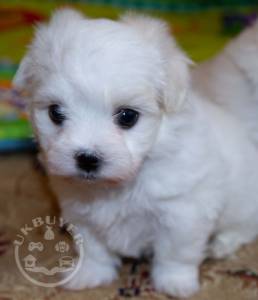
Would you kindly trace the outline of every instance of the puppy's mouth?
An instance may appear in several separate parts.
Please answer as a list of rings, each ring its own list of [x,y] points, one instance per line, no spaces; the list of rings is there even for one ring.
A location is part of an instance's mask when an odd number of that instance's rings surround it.
[[[87,184],[92,185],[101,185],[113,187],[118,187],[124,185],[133,180],[134,180],[139,167],[138,165],[138,168],[132,168],[125,174],[123,174],[119,176],[109,176],[109,174],[106,174],[102,172],[88,172],[81,170],[74,170],[70,172],[64,172],[66,171],[56,167],[55,164],[46,163],[46,169],[48,174],[54,176],[60,177],[65,179],[69,181],[70,182],[75,181],[80,182],[84,182],[87,186]]]
[[[90,182],[94,182],[100,179],[95,175],[97,174],[87,173],[81,172],[83,173],[79,173],[78,178],[83,180],[87,180],[85,181],[92,183]]]
[[[126,180],[122,178],[107,178],[96,175],[98,174],[85,173],[81,173],[76,176],[73,176],[71,177],[77,180],[83,181],[87,184],[93,184],[111,186],[116,187],[120,186],[126,182]]]

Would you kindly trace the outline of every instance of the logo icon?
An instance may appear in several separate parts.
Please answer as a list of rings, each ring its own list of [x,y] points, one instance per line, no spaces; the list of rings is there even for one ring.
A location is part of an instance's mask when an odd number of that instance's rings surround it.
[[[65,223],[63,219],[61,218],[47,216],[34,218],[30,224],[24,225],[16,236],[14,243],[14,251],[16,264],[22,275],[27,279],[34,284],[45,287],[55,287],[69,282],[79,269],[83,258],[83,241],[82,236],[78,231],[77,227],[69,223]]]

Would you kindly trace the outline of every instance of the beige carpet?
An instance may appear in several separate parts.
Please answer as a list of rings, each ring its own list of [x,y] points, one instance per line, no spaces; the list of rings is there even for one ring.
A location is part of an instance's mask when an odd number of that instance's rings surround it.
[[[50,299],[117,300],[129,298],[134,299],[173,299],[155,292],[150,283],[148,264],[144,262],[130,261],[125,262],[121,272],[120,279],[107,287],[100,288],[78,292],[69,292],[58,288],[45,288],[34,285],[22,276],[15,263],[13,241],[22,226],[27,223],[29,224],[34,217],[59,213],[53,197],[47,187],[46,178],[36,166],[33,156],[19,155],[21,156],[0,156],[0,163],[0,285],[0,300],[15,299],[38,299]],[[203,264],[201,274],[202,290],[190,299],[197,300],[258,300],[258,242],[243,248],[231,260],[221,261],[210,261]],[[54,258],[53,252],[45,250],[46,264]],[[35,233],[40,237],[43,233],[39,230]]]

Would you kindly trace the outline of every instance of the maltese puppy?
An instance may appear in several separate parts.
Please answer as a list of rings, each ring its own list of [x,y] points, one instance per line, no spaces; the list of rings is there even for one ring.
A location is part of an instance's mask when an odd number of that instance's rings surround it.
[[[199,290],[198,268],[206,256],[221,258],[229,255],[243,244],[252,241],[258,233],[258,151],[242,121],[223,106],[205,96],[204,87],[199,93],[192,82],[189,67],[190,61],[177,46],[164,23],[152,18],[127,14],[117,21],[103,19],[89,20],[73,10],[65,9],[56,12],[49,23],[38,27],[33,41],[17,72],[14,82],[15,88],[27,91],[29,100],[28,105],[34,131],[41,148],[41,158],[49,174],[52,186],[58,196],[64,218],[78,227],[85,240],[85,252],[82,265],[78,273],[65,286],[71,289],[82,289],[110,283],[116,278],[121,256],[137,257],[152,250],[152,281],[157,290],[174,296],[187,297]],[[246,106],[243,100],[242,107]]]

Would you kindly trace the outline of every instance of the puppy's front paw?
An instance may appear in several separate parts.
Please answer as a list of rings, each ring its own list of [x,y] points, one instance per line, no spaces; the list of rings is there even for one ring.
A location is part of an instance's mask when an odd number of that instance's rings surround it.
[[[102,285],[107,285],[117,278],[117,272],[115,267],[111,264],[107,264],[99,262],[87,260],[83,263],[78,271],[71,280],[70,280],[62,286],[66,289],[75,290],[80,290],[86,288],[93,288]]]
[[[195,266],[175,263],[171,264],[169,263],[167,264],[157,264],[153,266],[152,276],[155,288],[159,291],[175,297],[184,297],[182,298],[188,297],[192,295],[198,291],[200,287],[199,283],[198,274],[198,268]]]

